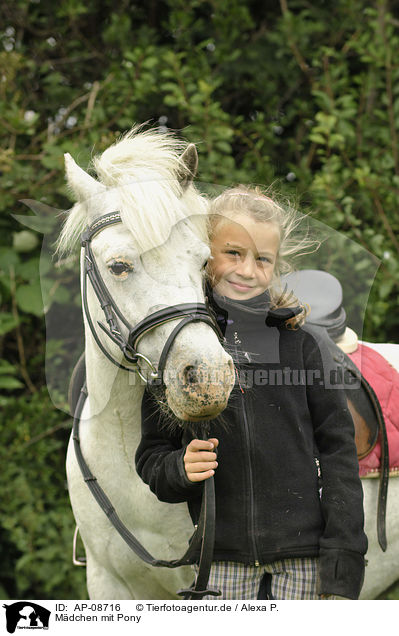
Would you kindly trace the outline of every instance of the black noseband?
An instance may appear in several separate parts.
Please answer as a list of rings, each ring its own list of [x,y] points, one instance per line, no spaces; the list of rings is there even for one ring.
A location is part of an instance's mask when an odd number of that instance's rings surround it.
[[[114,212],[100,217],[82,234],[81,243],[85,251],[82,295],[85,314],[92,334],[97,344],[106,357],[114,364],[124,370],[137,373],[145,382],[151,385],[161,383],[168,354],[178,333],[188,324],[192,322],[203,322],[209,325],[215,332],[222,342],[223,337],[218,326],[210,314],[208,306],[203,303],[186,303],[170,306],[153,313],[146,317],[133,328],[119,310],[108,290],[101,276],[91,248],[91,241],[101,230],[112,225],[122,222],[119,212]],[[98,321],[98,325],[119,348],[123,353],[125,359],[132,367],[124,366],[114,359],[104,346],[99,338],[90,315],[87,298],[87,277],[89,278],[104,313],[107,325]],[[181,319],[177,326],[173,329],[164,346],[157,367],[145,356],[137,351],[137,347],[140,340],[144,335],[156,327],[177,319]],[[149,366],[149,379],[142,374],[139,365],[140,360]],[[127,340],[123,335],[118,322],[123,322],[128,331]]]

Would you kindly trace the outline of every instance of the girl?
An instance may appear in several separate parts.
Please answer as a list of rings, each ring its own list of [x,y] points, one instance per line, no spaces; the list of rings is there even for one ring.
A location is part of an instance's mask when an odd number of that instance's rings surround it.
[[[207,266],[213,293],[214,308],[237,369],[237,382],[223,415],[224,425],[211,420],[209,440],[189,439],[187,432],[171,434],[154,413],[154,399],[146,393],[143,400],[142,440],[136,455],[136,466],[139,474],[161,500],[172,502],[187,501],[193,521],[198,521],[203,481],[215,474],[216,526],[214,560],[208,585],[221,590],[221,599],[281,599],[358,598],[364,577],[364,555],[367,549],[367,540],[363,530],[362,494],[352,420],[342,391],[328,387],[328,374],[332,359],[321,341],[304,324],[305,311],[291,297],[278,291],[279,274],[287,269],[287,257],[304,248],[307,240],[297,243],[292,236],[299,220],[257,189],[240,186],[226,191],[212,202],[209,223],[212,256]]]

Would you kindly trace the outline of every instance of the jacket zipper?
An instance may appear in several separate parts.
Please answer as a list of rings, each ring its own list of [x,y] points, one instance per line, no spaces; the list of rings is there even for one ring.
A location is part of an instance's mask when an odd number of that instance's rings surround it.
[[[251,462],[250,447],[251,441],[250,432],[246,410],[243,391],[241,395],[243,414],[245,435],[246,439],[247,458],[249,481],[250,488],[249,499],[250,504],[249,508],[250,516],[250,537],[254,558],[254,564],[257,568],[260,564],[258,558],[258,553],[255,536],[254,500],[253,483],[253,476]]]

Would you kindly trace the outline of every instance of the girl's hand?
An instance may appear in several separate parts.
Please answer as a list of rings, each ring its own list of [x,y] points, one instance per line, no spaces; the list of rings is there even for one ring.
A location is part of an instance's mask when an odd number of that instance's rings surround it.
[[[200,482],[213,476],[218,464],[216,460],[217,456],[213,451],[218,445],[218,440],[214,438],[206,440],[195,439],[190,442],[186,449],[184,457],[184,462],[186,474],[190,482]]]

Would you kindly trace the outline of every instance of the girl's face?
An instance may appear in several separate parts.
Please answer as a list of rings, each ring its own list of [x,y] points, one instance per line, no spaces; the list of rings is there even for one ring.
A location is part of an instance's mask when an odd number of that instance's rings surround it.
[[[278,253],[280,236],[277,226],[271,222],[256,221],[251,217],[240,213],[232,218],[226,217],[217,224],[211,245],[212,257],[208,263],[208,271],[214,283],[214,289],[220,295],[236,300],[244,300],[252,298],[264,292],[270,286]]]

